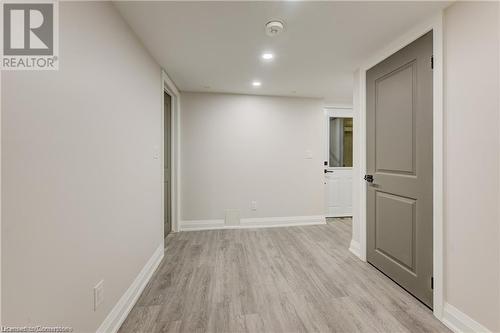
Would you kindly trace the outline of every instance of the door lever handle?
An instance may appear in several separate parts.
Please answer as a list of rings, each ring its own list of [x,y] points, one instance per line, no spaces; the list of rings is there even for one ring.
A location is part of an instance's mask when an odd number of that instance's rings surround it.
[[[364,178],[364,180],[368,182],[369,183],[373,183],[374,180],[373,175],[365,175]]]
[[[334,171],[329,171],[331,170],[324,169],[324,173],[326,174],[327,173],[334,173]]]

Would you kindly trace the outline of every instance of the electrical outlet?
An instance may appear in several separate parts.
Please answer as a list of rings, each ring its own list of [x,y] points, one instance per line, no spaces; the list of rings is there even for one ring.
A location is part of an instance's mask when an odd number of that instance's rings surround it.
[[[251,210],[256,211],[257,209],[257,201],[252,201],[251,204]]]
[[[101,280],[94,288],[94,311],[98,310],[97,309],[102,303],[104,299],[104,280]]]

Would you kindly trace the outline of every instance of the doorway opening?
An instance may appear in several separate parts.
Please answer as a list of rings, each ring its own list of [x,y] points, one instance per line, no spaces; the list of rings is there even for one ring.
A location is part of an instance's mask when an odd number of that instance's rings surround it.
[[[164,148],[164,239],[172,230],[172,207],[171,203],[172,193],[171,169],[172,165],[171,151],[172,143],[172,97],[164,90],[164,140],[163,144]]]

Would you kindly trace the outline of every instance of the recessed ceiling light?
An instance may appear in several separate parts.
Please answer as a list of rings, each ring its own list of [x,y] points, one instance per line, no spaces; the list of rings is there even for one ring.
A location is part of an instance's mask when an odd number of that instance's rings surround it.
[[[261,57],[263,58],[261,59],[268,60],[272,60],[274,58],[274,54],[272,53],[263,53]]]
[[[261,82],[259,81],[253,81],[252,84],[254,87],[258,87],[261,86]]]

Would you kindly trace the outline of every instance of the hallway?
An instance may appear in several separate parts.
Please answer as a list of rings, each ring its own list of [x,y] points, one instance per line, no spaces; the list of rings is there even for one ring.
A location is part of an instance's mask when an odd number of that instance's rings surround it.
[[[189,332],[198,331],[221,332],[285,332],[308,331],[335,332],[450,332],[447,328],[437,320],[427,308],[370,265],[362,262],[347,250],[351,233],[351,219],[338,219],[319,226],[257,229],[201,231],[176,233],[167,236],[165,258],[121,328],[119,332]]]

